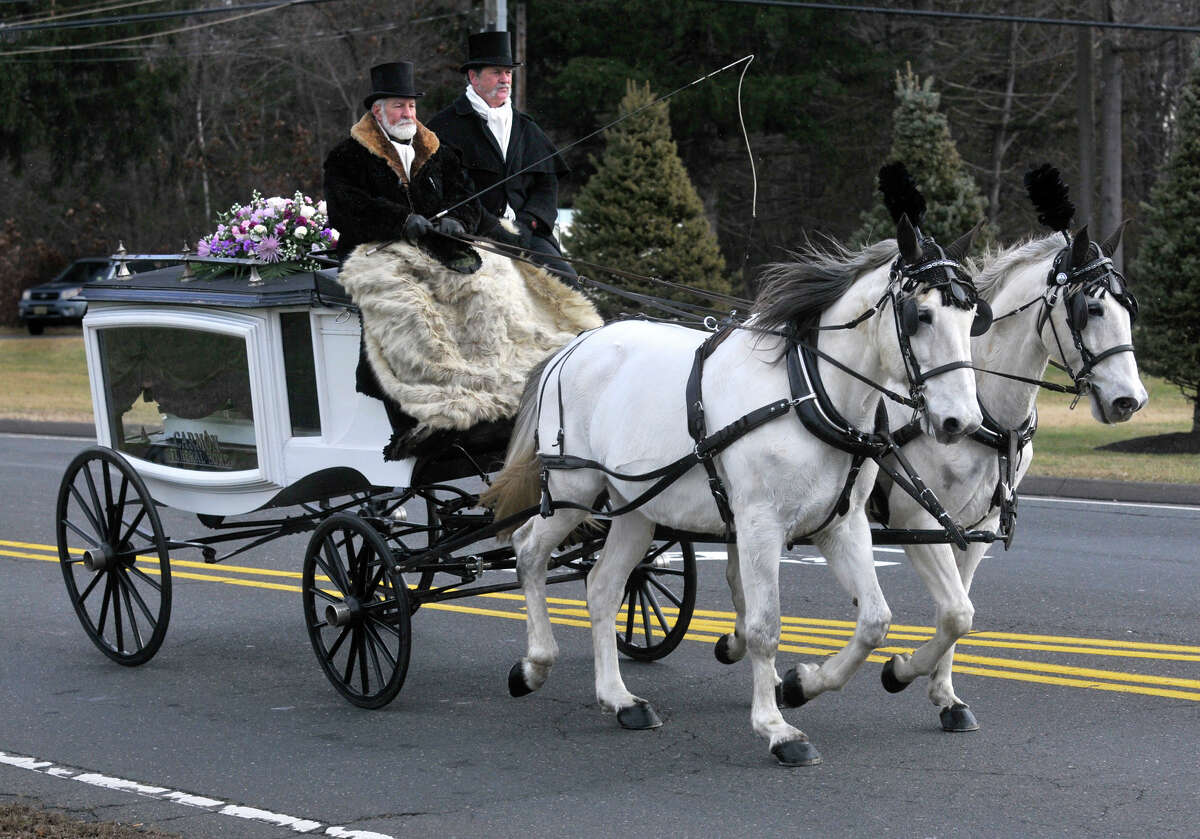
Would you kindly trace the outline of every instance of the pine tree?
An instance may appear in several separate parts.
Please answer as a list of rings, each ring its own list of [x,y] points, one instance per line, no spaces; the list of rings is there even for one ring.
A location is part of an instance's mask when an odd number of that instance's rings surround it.
[[[932,90],[932,76],[921,82],[909,65],[903,73],[897,71],[895,93],[898,103],[893,113],[893,141],[888,161],[899,161],[905,164],[925,198],[928,207],[920,230],[945,245],[953,241],[974,227],[986,214],[986,201],[962,162],[945,116],[939,111],[940,95]],[[862,215],[863,225],[853,238],[857,241],[867,243],[894,235],[895,225],[877,192],[872,208]],[[982,244],[989,243],[995,235],[989,224],[985,226],[976,242]]]
[[[1142,204],[1144,235],[1139,243],[1137,257],[1130,271],[1141,299],[1141,313],[1135,342],[1139,364],[1149,373],[1161,376],[1179,387],[1186,398],[1193,400],[1193,435],[1200,435],[1200,243],[1195,232],[1196,218],[1200,218],[1200,54],[1181,94],[1173,148],[1147,203]]]
[[[658,103],[610,129],[601,161],[591,160],[597,171],[575,197],[576,213],[567,245],[572,256],[602,265],[725,294],[732,292],[715,236],[704,214],[703,205],[684,168],[671,134],[666,103]],[[584,273],[633,291],[713,307],[712,301],[650,283],[608,276],[594,269],[584,269]],[[624,116],[654,101],[650,87],[629,81],[619,111]],[[606,302],[607,314],[641,309],[635,302],[624,298]]]

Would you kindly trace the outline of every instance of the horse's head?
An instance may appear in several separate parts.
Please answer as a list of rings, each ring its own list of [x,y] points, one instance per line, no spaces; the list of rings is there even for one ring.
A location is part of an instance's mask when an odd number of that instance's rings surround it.
[[[991,313],[985,301],[981,300],[962,262],[982,223],[944,250],[931,238],[922,238],[905,215],[898,221],[897,238],[900,254],[892,268],[888,297],[893,307],[897,352],[887,373],[897,380],[907,380],[912,395],[923,415],[923,428],[940,442],[952,442],[975,430],[982,421],[971,363],[970,336],[981,333],[990,325]]]
[[[1101,423],[1125,422],[1147,402],[1148,395],[1139,377],[1131,339],[1131,325],[1138,311],[1138,302],[1109,258],[1119,244],[1123,227],[1102,244],[1090,241],[1086,225],[1058,254],[1047,278],[1047,289],[1038,323],[1040,336],[1054,360],[1066,368],[1082,394],[1090,395],[1092,415]]]

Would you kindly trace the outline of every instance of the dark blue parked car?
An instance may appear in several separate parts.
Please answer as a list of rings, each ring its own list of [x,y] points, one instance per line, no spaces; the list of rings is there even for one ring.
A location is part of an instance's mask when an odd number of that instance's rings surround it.
[[[107,279],[114,275],[118,265],[117,261],[107,257],[88,257],[75,260],[50,282],[24,290],[19,305],[19,318],[25,323],[30,334],[39,336],[47,325],[80,324],[88,305],[81,295],[85,285],[96,280]],[[130,271],[136,272],[157,267],[158,263],[150,260],[131,260],[126,263]]]

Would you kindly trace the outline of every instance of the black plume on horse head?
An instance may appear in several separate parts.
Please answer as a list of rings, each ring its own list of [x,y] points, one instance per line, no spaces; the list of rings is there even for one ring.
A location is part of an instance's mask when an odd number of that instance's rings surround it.
[[[926,208],[926,202],[912,177],[903,163],[898,160],[881,167],[878,174],[879,186],[885,205],[894,221],[898,224],[902,216],[906,215],[914,226],[920,227]]]
[[[1039,222],[1056,231],[1064,232],[1068,230],[1075,212],[1075,206],[1069,199],[1069,189],[1061,178],[1058,170],[1049,164],[1044,164],[1027,172],[1024,177],[1024,183],[1029,197],[1039,213],[1038,218]]]

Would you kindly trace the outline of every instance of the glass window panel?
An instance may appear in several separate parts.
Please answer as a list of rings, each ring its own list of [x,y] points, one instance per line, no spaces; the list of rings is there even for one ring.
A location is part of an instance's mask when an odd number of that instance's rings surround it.
[[[314,358],[309,313],[305,311],[280,313],[282,340],[286,377],[286,383],[292,435],[296,437],[317,436],[321,433]]]
[[[245,338],[192,329],[138,326],[103,328],[98,334],[102,370],[113,448],[143,460],[184,469],[225,472],[257,469],[258,463]]]

